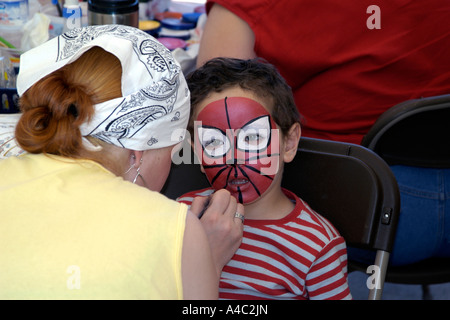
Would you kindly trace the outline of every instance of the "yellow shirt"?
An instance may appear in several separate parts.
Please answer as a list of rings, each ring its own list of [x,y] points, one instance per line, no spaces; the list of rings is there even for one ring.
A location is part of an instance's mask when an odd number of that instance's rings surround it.
[[[10,158],[0,161],[0,299],[182,299],[181,264],[181,255],[187,207],[161,195],[123,180],[92,161],[76,161],[54,156],[36,155],[25,155],[19,158]]]

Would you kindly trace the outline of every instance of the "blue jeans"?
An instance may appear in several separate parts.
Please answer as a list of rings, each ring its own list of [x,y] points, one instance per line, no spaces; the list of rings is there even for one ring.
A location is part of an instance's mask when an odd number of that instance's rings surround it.
[[[399,185],[401,201],[401,208],[398,226],[393,250],[390,257],[390,265],[405,265],[414,263],[430,257],[450,257],[450,169],[423,168],[397,165],[391,167]],[[349,248],[349,258],[371,264],[374,256],[365,250]]]

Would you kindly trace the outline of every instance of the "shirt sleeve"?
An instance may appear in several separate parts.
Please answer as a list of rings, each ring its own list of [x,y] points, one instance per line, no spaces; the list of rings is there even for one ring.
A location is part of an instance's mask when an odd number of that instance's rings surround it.
[[[348,300],[352,299],[347,279],[347,253],[345,241],[341,236],[333,239],[326,245],[321,250],[306,277],[306,285],[310,300]]]
[[[192,191],[184,194],[176,199],[177,202],[183,203],[189,206],[191,205],[195,197],[201,196],[202,197],[208,196],[214,192],[215,191],[211,188],[206,188],[204,189],[198,190],[196,191]]]

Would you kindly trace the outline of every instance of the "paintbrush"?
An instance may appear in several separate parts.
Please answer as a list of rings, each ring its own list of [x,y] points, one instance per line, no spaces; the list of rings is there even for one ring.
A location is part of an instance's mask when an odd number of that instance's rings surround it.
[[[209,195],[205,202],[204,206],[198,217],[200,220],[208,208],[210,204],[212,195]]]

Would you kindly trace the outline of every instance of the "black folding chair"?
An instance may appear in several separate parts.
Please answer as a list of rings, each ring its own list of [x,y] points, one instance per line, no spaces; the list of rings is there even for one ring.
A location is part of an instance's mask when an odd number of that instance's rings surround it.
[[[307,138],[301,138],[299,146],[299,150],[294,161],[285,165],[285,170],[282,185],[288,189],[294,192],[307,202],[316,211],[331,221],[345,239],[348,246],[356,247],[376,251],[376,258],[370,270],[366,265],[349,260],[349,271],[357,270],[366,271],[373,270],[375,284],[369,288],[369,300],[376,300],[381,299],[385,274],[393,244],[397,224],[400,205],[398,186],[394,177],[389,167],[381,158],[371,151],[358,145],[346,143]]]
[[[295,193],[304,200],[315,210],[331,221],[339,231],[349,245],[376,251],[377,255],[372,268],[374,272],[374,285],[369,291],[369,299],[381,299],[385,273],[393,243],[399,211],[399,194],[396,182],[389,167],[381,158],[371,151],[358,145],[307,138],[302,138],[299,145],[299,149],[294,161],[285,165],[282,185]],[[164,194],[173,199],[187,192],[209,186],[208,182],[201,172],[198,164],[174,165],[166,185],[163,190]],[[349,267],[366,271],[368,266],[349,262]],[[190,155],[183,155],[183,159],[189,159]],[[178,155],[176,161],[181,161]]]
[[[381,115],[364,138],[361,144],[377,153],[390,165],[398,164],[422,167],[439,168],[450,168],[450,95],[438,96],[405,101],[391,108]],[[433,258],[415,264],[399,267],[389,267],[386,278],[387,282],[406,284],[421,284],[424,291],[424,298],[427,298],[428,289],[427,285],[441,283],[450,282],[450,258]]]

